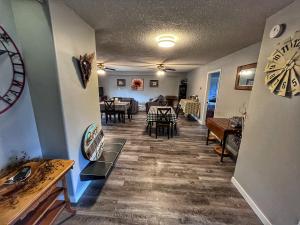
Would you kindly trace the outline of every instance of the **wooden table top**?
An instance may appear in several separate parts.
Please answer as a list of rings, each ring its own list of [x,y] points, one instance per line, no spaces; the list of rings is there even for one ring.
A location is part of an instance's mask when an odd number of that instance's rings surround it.
[[[20,167],[27,166],[31,166],[32,171],[30,176],[23,184],[15,185],[13,190],[9,194],[5,195],[1,195],[1,193],[4,193],[3,190],[7,189],[8,185],[4,184],[5,181],[12,176],[14,176],[18,170],[16,170],[3,177],[0,178],[0,224],[11,224],[15,223],[18,219],[24,217],[29,211],[34,209],[38,204],[46,193],[51,192],[53,186],[73,167],[74,161],[72,160],[58,160],[45,160],[34,162],[30,162],[23,165]]]
[[[131,103],[129,102],[114,102],[115,106],[119,105],[124,106],[124,105],[128,105]],[[103,100],[102,102],[101,100],[100,105],[104,105],[105,104]]]
[[[231,121],[227,118],[207,118],[206,124],[208,125],[210,124],[214,124],[214,126],[216,126],[224,130],[240,130],[240,128],[237,128],[231,127],[230,122]]]

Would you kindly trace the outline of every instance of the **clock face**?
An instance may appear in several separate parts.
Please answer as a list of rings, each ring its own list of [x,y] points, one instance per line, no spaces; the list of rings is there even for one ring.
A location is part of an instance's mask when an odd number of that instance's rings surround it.
[[[14,105],[14,104],[19,98],[24,88],[25,82],[25,70],[23,61],[21,56],[15,44],[11,38],[5,30],[0,26],[0,115],[6,111]]]
[[[270,56],[268,59],[268,63],[265,68],[265,72],[266,74],[265,79],[265,83],[269,88],[271,92],[277,95],[282,96],[291,96],[296,95],[300,93],[300,40],[300,31],[297,31],[294,36],[284,41],[283,43],[279,43],[276,49]]]

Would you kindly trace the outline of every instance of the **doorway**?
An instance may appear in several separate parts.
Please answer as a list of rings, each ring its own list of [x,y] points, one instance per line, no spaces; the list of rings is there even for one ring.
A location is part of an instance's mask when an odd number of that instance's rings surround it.
[[[216,70],[218,71],[213,71],[208,73],[207,87],[206,102],[206,108],[205,106],[206,111],[204,115],[205,115],[205,118],[203,119],[214,117],[214,115],[216,107],[218,93],[220,76],[221,74],[221,70]]]

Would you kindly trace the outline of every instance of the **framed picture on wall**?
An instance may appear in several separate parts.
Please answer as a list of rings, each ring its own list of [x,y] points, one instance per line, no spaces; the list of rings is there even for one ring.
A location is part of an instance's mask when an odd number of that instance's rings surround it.
[[[237,68],[236,80],[235,85],[235,89],[238,90],[252,90],[253,83],[254,81],[257,64],[258,63],[253,63],[251,64],[240,66]]]
[[[132,79],[131,84],[131,86],[132,90],[141,91],[145,90],[144,89],[144,79],[138,78],[134,79]]]
[[[159,87],[159,81],[157,80],[150,80],[150,87]]]
[[[117,79],[117,85],[118,87],[122,87],[126,86],[126,79]]]

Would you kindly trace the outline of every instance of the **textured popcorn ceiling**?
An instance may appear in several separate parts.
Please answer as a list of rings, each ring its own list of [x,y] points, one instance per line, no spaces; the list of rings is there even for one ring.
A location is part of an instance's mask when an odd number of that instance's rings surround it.
[[[261,40],[266,18],[293,1],[294,0],[65,0],[66,4],[69,6],[96,30],[97,56],[99,62],[104,62],[109,67],[115,68],[121,71],[142,71],[155,66],[147,67],[152,64],[165,63],[180,71],[188,71],[198,66],[195,65],[172,65],[176,64],[204,64],[255,43]],[[156,35],[170,33],[176,35],[178,39],[176,46],[171,49],[160,49],[155,40]]]

